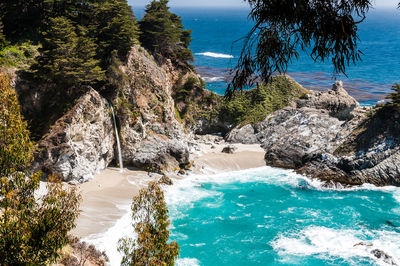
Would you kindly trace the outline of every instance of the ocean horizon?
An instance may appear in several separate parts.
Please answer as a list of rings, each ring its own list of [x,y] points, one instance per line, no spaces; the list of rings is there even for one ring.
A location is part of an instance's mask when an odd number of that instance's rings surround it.
[[[328,90],[336,80],[342,80],[346,89],[363,105],[372,105],[384,99],[386,94],[390,92],[393,84],[400,81],[400,11],[394,8],[371,9],[366,19],[360,26],[360,49],[364,54],[360,63],[348,66],[346,75],[334,75],[332,65],[329,60],[323,63],[317,63],[304,53],[300,54],[300,58],[289,65],[287,73],[307,89],[316,90]],[[231,76],[229,70],[235,67],[241,51],[242,45],[240,39],[245,36],[253,25],[248,19],[249,9],[236,7],[228,8],[217,7],[207,8],[193,8],[175,7],[170,10],[181,16],[185,29],[192,29],[192,36],[193,40],[190,47],[194,55],[194,65],[197,71],[207,83],[207,89],[222,95],[224,94]],[[139,20],[144,15],[144,7],[132,7]]]

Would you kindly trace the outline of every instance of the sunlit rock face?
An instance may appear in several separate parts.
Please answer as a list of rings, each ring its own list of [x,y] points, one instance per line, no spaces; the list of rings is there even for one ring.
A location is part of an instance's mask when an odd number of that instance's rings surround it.
[[[228,135],[227,140],[233,142],[250,143],[259,142],[266,152],[265,160],[268,165],[277,167],[294,169],[302,174],[328,181],[352,184],[372,183],[378,185],[400,185],[400,122],[400,111],[395,107],[378,110],[366,107],[360,107],[357,101],[349,95],[343,87],[341,82],[336,82],[331,90],[321,92],[313,91],[290,105],[270,115],[262,122],[256,125],[249,125],[232,130]]]
[[[91,88],[87,93],[77,100],[75,106],[56,122],[51,128],[50,132],[42,138],[39,144],[39,151],[33,166],[35,170],[41,170],[46,174],[54,174],[66,181],[76,181],[81,182],[89,180],[97,173],[107,167],[114,157],[114,150],[115,138],[112,119],[107,101],[99,93]]]

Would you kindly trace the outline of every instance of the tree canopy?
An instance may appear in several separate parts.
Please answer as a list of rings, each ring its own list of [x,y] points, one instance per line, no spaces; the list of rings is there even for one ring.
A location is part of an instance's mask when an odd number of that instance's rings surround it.
[[[99,61],[94,58],[96,54],[96,45],[91,38],[86,37],[86,33],[85,29],[74,26],[72,21],[64,17],[50,18],[48,30],[43,33],[43,39],[42,43],[41,54],[37,60],[37,64],[32,67],[37,71],[37,76],[49,82],[54,82],[59,85],[62,84],[67,88],[73,85],[86,84],[94,83],[103,79],[104,70],[103,72],[99,65]]]
[[[361,60],[362,52],[358,49],[359,39],[359,25],[365,18],[372,4],[371,0],[346,0],[342,1],[332,0],[289,0],[285,1],[267,0],[247,0],[251,7],[250,18],[256,23],[244,39],[244,46],[237,66],[234,70],[234,77],[227,90],[228,96],[235,90],[239,90],[246,86],[256,84],[259,80],[268,81],[274,72],[282,73],[286,71],[288,64],[298,57],[300,52],[305,52],[315,61],[322,61],[331,60],[336,73],[345,73],[347,66],[351,63],[355,63]]]
[[[182,65],[186,65],[188,60],[193,61],[193,55],[189,48],[191,40],[191,30],[184,30],[181,18],[175,14],[171,13],[168,6],[168,0],[163,0],[157,1],[153,0],[150,4],[146,6],[145,15],[139,23],[141,34],[139,39],[142,45],[151,52],[156,55],[160,55],[170,59],[174,62]]]

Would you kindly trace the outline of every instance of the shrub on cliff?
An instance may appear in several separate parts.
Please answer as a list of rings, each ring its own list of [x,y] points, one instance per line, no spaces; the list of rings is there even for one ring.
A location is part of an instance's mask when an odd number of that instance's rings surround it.
[[[191,40],[191,30],[184,30],[182,22],[180,17],[170,12],[168,5],[169,0],[163,0],[157,1],[153,0],[150,4],[146,6],[145,15],[139,23],[141,34],[139,39],[143,46],[155,55],[160,55],[173,61],[183,66],[187,65],[187,61],[193,61],[193,56],[189,48]]]
[[[123,253],[122,265],[174,265],[174,261],[179,254],[179,245],[174,241],[168,244],[169,238],[169,232],[168,227],[170,223],[168,219],[168,210],[164,198],[163,192],[157,183],[151,182],[146,189],[140,191],[138,196],[134,197],[131,209],[133,213],[133,221],[139,221],[136,226],[135,231],[138,235],[137,240],[126,238],[120,240],[119,251]]]
[[[7,45],[7,41],[3,33],[3,25],[1,21],[0,22],[0,50],[1,50]]]
[[[400,84],[396,83],[392,88],[394,92],[388,94],[386,98],[391,100],[393,104],[400,106]]]
[[[0,265],[42,265],[56,261],[59,251],[68,241],[67,233],[75,226],[75,220],[78,215],[78,208],[80,197],[74,189],[64,189],[61,183],[47,184],[47,192],[40,196],[34,193],[39,187],[40,172],[32,174],[27,171],[33,158],[33,153],[36,147],[30,139],[26,123],[22,118],[15,91],[11,88],[9,77],[0,73]]]
[[[221,105],[219,109],[219,116],[220,120],[228,122],[235,126],[237,125],[242,126],[249,123],[254,124],[263,120],[267,117],[267,115],[288,105],[292,101],[298,99],[309,92],[290,77],[284,75],[273,77],[268,83],[264,83],[251,90],[234,93],[230,99],[226,99]]]

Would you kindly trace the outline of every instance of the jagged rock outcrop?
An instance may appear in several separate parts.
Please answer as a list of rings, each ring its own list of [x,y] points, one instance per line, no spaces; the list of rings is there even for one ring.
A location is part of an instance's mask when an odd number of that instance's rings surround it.
[[[295,169],[299,173],[324,180],[352,185],[366,183],[372,183],[376,185],[400,185],[400,113],[399,108],[395,106],[382,108],[377,111],[373,109],[360,106],[344,89],[341,82],[336,82],[332,90],[321,92],[312,92],[298,100],[293,104],[270,115],[262,122],[254,126],[247,126],[233,131],[229,134],[227,139],[234,142],[248,143],[257,139],[266,152],[265,159],[267,165],[278,167]]]
[[[127,78],[127,83],[119,92],[114,101],[117,111],[117,115],[119,120],[123,161],[126,166],[132,166],[157,172],[174,171],[189,163],[190,139],[182,124],[177,121],[175,110],[175,103],[172,97],[172,89],[177,80],[189,75],[181,70],[176,69],[168,59],[163,65],[159,65],[156,60],[139,46],[134,46],[128,57],[127,63],[122,69]],[[191,75],[196,75],[189,71]]]
[[[50,132],[42,138],[38,145],[39,150],[33,165],[34,170],[41,170],[46,174],[54,174],[66,181],[77,181],[82,182],[91,179],[93,175],[107,167],[114,157],[114,145],[115,141],[113,123],[107,102],[97,91],[90,89],[85,95],[78,99],[74,107],[56,122],[51,128]]]

